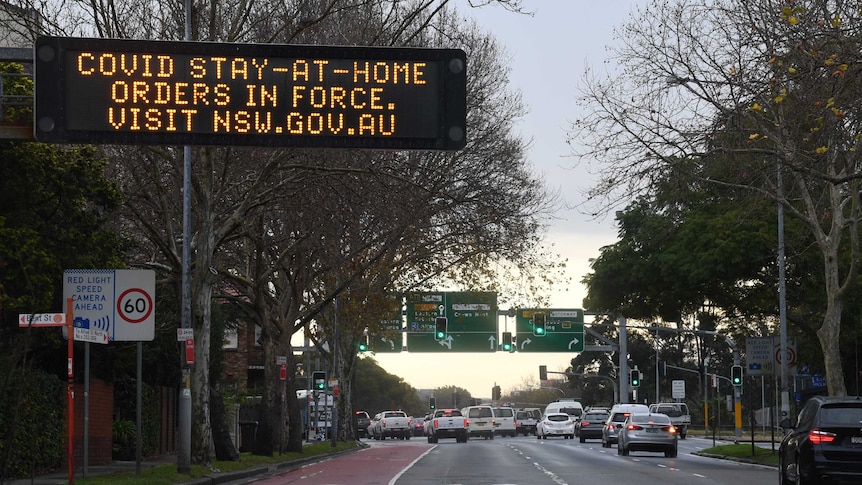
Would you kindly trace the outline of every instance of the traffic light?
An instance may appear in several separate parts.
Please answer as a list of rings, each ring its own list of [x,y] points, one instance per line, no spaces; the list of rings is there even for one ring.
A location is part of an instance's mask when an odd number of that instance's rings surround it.
[[[493,386],[492,389],[492,400],[497,401],[499,401],[501,397],[501,390],[500,386]]]
[[[502,336],[501,347],[503,351],[510,352],[514,350],[512,339],[512,332],[503,332]]]
[[[635,388],[639,387],[640,383],[640,371],[636,369],[632,369],[630,372],[630,381],[631,387]]]
[[[539,368],[539,377],[541,381],[544,381],[548,379],[547,374],[547,366],[545,365],[540,365]]]
[[[741,365],[733,365],[731,371],[731,379],[733,386],[741,386],[743,378],[743,370]]]
[[[546,333],[546,317],[545,313],[541,312],[533,313],[533,334],[536,336],[544,336]]]
[[[435,339],[440,340],[445,339],[447,335],[447,327],[448,321],[447,317],[436,317],[435,322]]]
[[[326,389],[326,371],[314,371],[312,374],[312,385],[313,389],[317,391],[321,391]]]
[[[358,348],[360,352],[364,352],[368,351],[369,345],[367,336],[365,336],[360,339],[358,346]]]
[[[436,409],[436,398],[434,397],[430,397],[429,402],[429,408],[432,410]]]

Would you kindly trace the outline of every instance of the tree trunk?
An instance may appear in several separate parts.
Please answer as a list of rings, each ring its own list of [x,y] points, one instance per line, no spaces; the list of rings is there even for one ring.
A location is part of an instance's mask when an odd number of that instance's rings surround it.
[[[227,426],[226,411],[222,397],[214,387],[210,387],[211,416],[211,421],[213,425],[213,437],[216,459],[222,461],[239,461],[239,454],[232,440]]]
[[[843,300],[833,297],[832,290],[827,294],[828,302],[822,325],[817,334],[824,356],[828,393],[832,396],[843,396],[847,394],[840,352],[840,337],[841,317],[843,309]]]
[[[199,285],[197,291],[192,290],[193,298],[193,315],[195,343],[195,362],[192,368],[192,415],[191,452],[192,462],[198,464],[207,464],[211,462],[215,453],[210,416],[210,383],[209,379],[211,332],[211,284],[199,274],[195,274],[192,281]]]

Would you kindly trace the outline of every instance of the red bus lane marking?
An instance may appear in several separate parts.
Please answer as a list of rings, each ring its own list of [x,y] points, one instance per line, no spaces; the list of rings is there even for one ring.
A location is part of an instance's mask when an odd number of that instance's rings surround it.
[[[284,485],[291,484],[318,485],[322,484],[367,485],[388,483],[434,447],[434,445],[415,443],[402,443],[397,446],[372,446],[366,449],[334,457],[253,482],[256,485]]]

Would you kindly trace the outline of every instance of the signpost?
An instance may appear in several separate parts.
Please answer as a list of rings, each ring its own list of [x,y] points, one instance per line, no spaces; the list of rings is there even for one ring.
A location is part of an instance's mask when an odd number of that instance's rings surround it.
[[[398,353],[402,352],[402,329],[403,323],[401,318],[387,320],[381,320],[379,330],[369,333],[369,351],[376,353]]]
[[[459,49],[404,48],[163,41],[60,37],[41,37],[36,40],[35,54],[35,136],[38,141],[53,142],[209,145],[302,146],[341,148],[458,150],[466,146],[466,53]]]
[[[30,326],[37,327],[49,327],[62,326],[66,325],[66,315],[63,313],[41,313],[39,314],[19,314],[19,327],[26,327]]]
[[[769,337],[750,337],[746,338],[746,368],[745,375],[757,376],[758,375],[776,375],[781,365],[782,358],[780,350],[780,343],[778,337],[767,336]],[[795,374],[795,367],[797,362],[796,355],[796,343],[794,338],[787,338],[787,362],[791,375]]]
[[[155,273],[151,270],[105,270],[73,269],[64,271],[63,281],[64,299],[72,298],[75,318],[74,327],[102,331],[106,333],[112,341],[150,341],[154,340],[155,316],[154,306],[155,284]]]
[[[516,314],[517,352],[582,352],[584,348],[584,314],[582,309],[519,309]],[[534,331],[534,317],[538,314],[544,314],[544,335],[537,335]]]
[[[407,294],[407,347],[410,352],[494,352],[498,351],[497,312],[497,295],[493,292],[423,292]],[[447,317],[447,335],[441,339],[436,339],[434,334],[436,317]]]

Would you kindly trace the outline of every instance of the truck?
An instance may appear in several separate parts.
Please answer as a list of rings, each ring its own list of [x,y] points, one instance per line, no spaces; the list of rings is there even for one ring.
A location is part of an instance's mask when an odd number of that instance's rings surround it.
[[[654,403],[649,406],[649,413],[659,413],[667,415],[670,419],[672,424],[677,428],[681,439],[685,439],[687,434],[687,430],[691,423],[691,418],[688,407],[685,403],[669,402],[663,403]]]
[[[428,443],[437,443],[440,438],[455,438],[457,443],[465,443],[468,439],[468,421],[458,409],[438,409],[426,419],[424,426],[424,433],[426,434]]]
[[[516,433],[526,436],[529,435],[536,435],[538,420],[541,416],[541,409],[521,409],[516,411]]]
[[[397,438],[409,440],[412,435],[411,421],[404,411],[396,410],[384,411],[377,413],[373,419],[369,428],[371,432],[371,437],[377,440],[384,440],[388,437]]]

